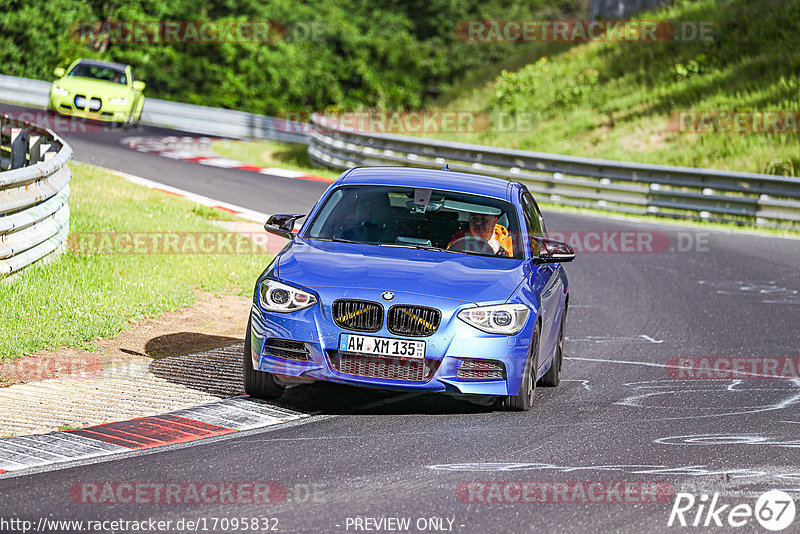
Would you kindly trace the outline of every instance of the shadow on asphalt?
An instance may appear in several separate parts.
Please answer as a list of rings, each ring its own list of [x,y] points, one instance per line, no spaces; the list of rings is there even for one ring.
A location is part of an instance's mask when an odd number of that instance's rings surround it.
[[[269,403],[277,406],[306,413],[350,415],[436,415],[486,413],[493,411],[494,407],[478,405],[442,394],[423,394],[349,386],[324,382],[317,382],[312,384],[294,386],[287,389],[282,397]],[[149,371],[155,376],[176,384],[222,398],[245,395],[242,384],[242,343],[203,352],[155,359],[149,366]]]
[[[145,356],[156,359],[178,355],[208,351],[215,348],[229,346],[241,341],[241,339],[227,336],[212,335],[195,332],[180,332],[158,336],[147,341],[145,345]]]

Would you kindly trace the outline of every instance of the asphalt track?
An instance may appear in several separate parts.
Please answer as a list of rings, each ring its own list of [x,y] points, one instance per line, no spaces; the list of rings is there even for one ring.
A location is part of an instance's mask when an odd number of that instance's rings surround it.
[[[276,518],[268,524],[284,532],[389,532],[396,523],[373,523],[384,518],[409,518],[411,531],[496,532],[629,532],[686,530],[667,526],[677,493],[717,496],[724,527],[688,530],[765,531],[753,517],[740,529],[726,523],[730,510],[739,503],[754,506],[759,495],[773,488],[800,495],[800,380],[751,377],[740,379],[684,379],[668,368],[681,358],[800,359],[800,241],[553,212],[545,214],[548,227],[595,246],[582,232],[602,232],[610,241],[629,231],[651,232],[662,245],[657,252],[583,252],[567,269],[572,294],[562,384],[556,389],[538,389],[534,409],[528,413],[505,413],[442,396],[388,393],[321,385],[294,387],[285,402],[302,410],[313,404],[321,413],[299,422],[133,454],[123,457],[0,478],[0,518],[87,520],[171,520],[174,530],[179,520],[205,520],[206,531],[234,531],[233,525],[218,518]],[[327,184],[211,168],[133,151],[118,144],[128,132],[63,133],[80,160],[126,172],[262,212],[308,210]],[[85,504],[71,500],[68,492],[76,483],[125,482],[275,481],[286,489],[286,498],[275,504]],[[624,489],[609,482],[668,489],[667,497],[624,503]],[[545,493],[526,500],[511,482],[539,482]],[[144,128],[134,135],[177,135],[163,130]],[[588,489],[601,502],[587,502],[575,488]],[[684,514],[690,525],[698,510],[697,504]],[[800,532],[800,516],[785,531]]]

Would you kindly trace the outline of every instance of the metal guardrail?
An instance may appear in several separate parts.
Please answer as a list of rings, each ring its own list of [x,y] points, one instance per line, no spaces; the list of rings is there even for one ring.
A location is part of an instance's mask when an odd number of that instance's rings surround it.
[[[500,177],[524,183],[541,201],[638,214],[654,214],[668,217],[742,221],[763,226],[787,226],[800,222],[800,178],[693,168],[643,164],[566,156],[356,130],[340,127],[335,120],[315,114],[312,118],[313,132],[308,154],[317,164],[338,169],[376,165],[407,165],[439,169],[447,162],[451,169]]]
[[[52,131],[2,115],[0,119],[0,195],[0,277],[14,273],[36,261],[57,255],[64,248],[69,230],[69,185],[71,173],[67,163],[73,155],[73,149]]]
[[[668,217],[742,221],[765,226],[785,226],[800,223],[800,178],[659,165],[653,165],[566,156],[363,131],[341,128],[331,119],[313,115],[310,135],[308,125],[267,116],[147,98],[142,117],[143,124],[186,130],[212,136],[270,139],[308,144],[311,160],[322,166],[343,169],[360,165],[410,165],[440,169],[447,161],[453,170],[497,176],[523,182],[544,201],[637,214],[654,214]],[[0,100],[43,108],[47,107],[50,83],[0,74]]]
[[[145,91],[145,100],[141,120],[142,124],[199,133],[217,137],[271,139],[286,142],[309,144],[309,136],[303,133],[304,126],[297,122],[244,112],[148,98]],[[50,86],[49,82],[4,75],[0,75],[0,101],[44,109],[48,107]]]

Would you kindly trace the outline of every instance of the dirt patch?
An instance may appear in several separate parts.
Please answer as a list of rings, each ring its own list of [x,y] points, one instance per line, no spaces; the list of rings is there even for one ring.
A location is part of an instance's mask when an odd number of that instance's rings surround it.
[[[0,364],[0,387],[93,371],[117,365],[192,353],[230,345],[243,340],[251,303],[250,297],[227,295],[218,296],[210,293],[199,292],[197,301],[193,306],[177,311],[164,313],[159,317],[131,322],[131,326],[114,339],[96,339],[97,352],[71,348],[51,349]]]

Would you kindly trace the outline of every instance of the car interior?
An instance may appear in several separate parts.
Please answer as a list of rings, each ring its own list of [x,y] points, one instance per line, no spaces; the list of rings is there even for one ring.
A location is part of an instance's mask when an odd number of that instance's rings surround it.
[[[476,204],[474,196],[465,199],[466,195],[446,194],[435,191],[427,204],[414,203],[414,189],[401,189],[351,188],[343,187],[341,193],[335,192],[328,201],[336,203],[330,208],[324,207],[316,217],[324,219],[320,225],[316,220],[312,225],[308,237],[324,239],[338,239],[363,243],[431,246],[445,249],[456,234],[469,230],[468,218],[470,211],[481,210],[498,216],[497,223],[507,228],[513,236],[518,229],[504,209],[486,204]]]

